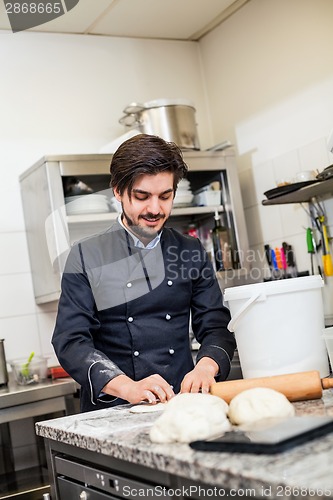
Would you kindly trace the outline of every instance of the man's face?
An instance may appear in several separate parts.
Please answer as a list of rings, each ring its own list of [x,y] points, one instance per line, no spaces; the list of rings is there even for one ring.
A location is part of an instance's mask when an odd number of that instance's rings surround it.
[[[172,207],[174,195],[173,182],[174,178],[172,172],[162,172],[155,175],[143,175],[138,178],[134,184],[131,193],[131,200],[126,190],[121,197],[117,190],[114,191],[116,199],[122,203],[123,213],[123,223],[129,229],[145,244],[152,240],[163,227],[170,214]]]

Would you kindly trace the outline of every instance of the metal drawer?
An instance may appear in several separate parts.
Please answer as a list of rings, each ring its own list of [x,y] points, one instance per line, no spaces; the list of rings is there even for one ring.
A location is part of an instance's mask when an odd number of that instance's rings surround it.
[[[62,500],[107,500],[114,499],[119,500],[119,498],[109,494],[96,491],[90,488],[61,477],[58,477],[57,481],[59,490],[60,498]]]
[[[60,500],[95,500],[113,498],[126,498],[130,500],[135,500],[139,497],[149,498],[151,500],[158,500],[162,497],[171,498],[167,487],[147,482],[103,469],[82,461],[77,461],[71,457],[63,456],[55,456],[55,468],[60,496]],[[74,492],[72,497],[69,495],[69,491]]]

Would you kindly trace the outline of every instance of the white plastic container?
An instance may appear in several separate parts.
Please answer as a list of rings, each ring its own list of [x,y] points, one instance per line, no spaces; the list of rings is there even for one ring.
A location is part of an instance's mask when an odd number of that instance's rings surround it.
[[[325,343],[322,337],[322,331],[324,327],[324,315],[321,289],[323,285],[323,281],[319,275],[287,279],[228,288],[224,292],[224,300],[228,303],[232,318],[229,324],[230,331],[234,331],[237,344],[241,367],[244,378],[250,378],[298,372],[312,370],[319,370],[321,378],[329,375],[329,366]]]
[[[46,379],[47,377],[47,358],[40,356],[35,355],[29,364],[27,358],[24,358],[11,361],[10,363],[14,377],[15,382],[20,385],[25,385],[36,384]]]
[[[221,190],[203,190],[196,192],[194,196],[194,204],[198,206],[219,206],[221,203]]]

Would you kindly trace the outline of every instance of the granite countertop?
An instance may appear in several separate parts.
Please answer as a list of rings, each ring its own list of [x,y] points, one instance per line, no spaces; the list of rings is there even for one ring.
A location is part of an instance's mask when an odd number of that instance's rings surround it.
[[[260,498],[286,498],[318,499],[324,497],[333,497],[333,476],[332,472],[333,454],[333,433],[296,447],[291,450],[273,455],[258,455],[252,454],[200,452],[194,451],[186,444],[155,444],[150,441],[149,430],[152,424],[158,417],[160,413],[134,414],[129,412],[129,405],[55,419],[37,423],[36,430],[38,435],[67,444],[142,465],[186,478],[191,481],[198,481],[225,489],[232,489],[241,496],[256,496]],[[333,390],[325,390],[322,399],[293,403],[297,415],[333,415]]]

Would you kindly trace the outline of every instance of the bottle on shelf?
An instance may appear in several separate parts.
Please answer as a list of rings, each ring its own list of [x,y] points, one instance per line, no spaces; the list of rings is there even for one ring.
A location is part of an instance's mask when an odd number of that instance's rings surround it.
[[[190,223],[187,230],[187,234],[190,236],[195,237],[193,238],[198,238],[199,236],[197,227],[195,223]]]
[[[220,217],[218,211],[215,211],[214,220],[215,224],[212,230],[212,235],[214,256],[215,268],[216,272],[225,270],[233,268],[231,251],[229,233],[228,228],[222,226],[220,221]]]
[[[202,235],[200,238],[208,256],[209,260],[213,263],[214,263],[214,253],[212,237],[211,231],[208,227],[204,227],[203,229],[202,227]]]

